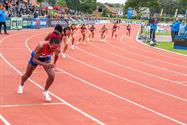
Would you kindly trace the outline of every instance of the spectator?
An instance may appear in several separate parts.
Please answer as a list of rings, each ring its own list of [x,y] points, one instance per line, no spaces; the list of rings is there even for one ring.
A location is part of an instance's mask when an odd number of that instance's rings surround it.
[[[155,42],[155,34],[157,29],[157,25],[155,19],[154,21],[150,23],[150,39]]]
[[[180,25],[179,35],[184,35],[185,33],[185,29],[186,25],[184,21],[182,21],[182,23]]]
[[[187,36],[187,24],[185,27],[185,36]]]
[[[179,19],[177,17],[176,20],[176,28],[175,35],[178,35],[180,29],[180,25],[181,23]]]
[[[142,21],[141,24],[141,33],[140,31],[141,39],[143,37],[145,25],[144,21]]]
[[[170,26],[171,28],[171,32],[172,42],[174,42],[175,35],[176,27],[176,21],[174,21]]]
[[[39,12],[37,10],[34,14],[34,18],[38,18],[39,14]]]
[[[4,27],[4,33],[7,34],[8,34],[6,28],[6,15],[4,10],[6,9],[2,6],[1,5],[0,12],[0,35],[1,33],[2,24]]]

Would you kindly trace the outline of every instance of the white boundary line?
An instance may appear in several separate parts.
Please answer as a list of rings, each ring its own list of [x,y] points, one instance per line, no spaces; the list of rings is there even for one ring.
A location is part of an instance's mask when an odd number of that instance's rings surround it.
[[[54,97],[68,106],[74,110],[80,113],[86,117],[92,120],[101,125],[105,125],[106,124],[102,122],[90,115],[82,111],[76,107],[67,102],[63,99],[57,96],[51,92],[48,92]],[[8,60],[6,60],[2,54],[1,52],[0,54],[1,58],[12,68],[18,73],[18,74],[23,75],[20,71],[16,69],[13,65],[8,62]],[[28,79],[29,81],[37,86],[43,90],[44,88],[37,83],[30,79]]]
[[[20,104],[6,105],[0,105],[0,108],[7,108],[18,107],[22,107],[35,106],[45,106],[58,105],[62,105],[66,103],[61,102],[57,102],[55,103],[35,103],[31,104],[33,103],[27,104]]]
[[[155,75],[154,75],[150,73],[139,70],[128,66],[122,65],[113,61],[107,59],[96,55],[92,53],[86,51],[78,47],[76,47],[76,48],[85,53],[87,53],[87,54],[95,57],[105,61],[106,62],[116,65],[121,67],[126,68],[130,70],[132,70],[146,75],[154,77],[160,79],[170,82],[184,86],[187,86],[187,84],[183,84],[180,82],[175,81],[165,78]]]
[[[5,125],[12,125],[3,117],[0,113],[0,118],[3,122]]]
[[[154,49],[159,49],[157,50],[163,51],[174,54],[181,56],[187,57],[187,55],[179,53],[178,53],[171,51],[159,48],[155,47],[154,48]],[[142,42],[140,41],[142,40],[138,40],[138,36],[140,31],[140,28],[139,28],[136,38],[137,43],[141,44],[150,48],[153,48],[153,47],[150,46]],[[155,53],[156,53],[156,52],[155,51]]]
[[[59,70],[65,73],[65,74],[70,76],[82,82],[95,88],[106,93],[115,97],[121,99],[134,105],[138,107],[142,108],[155,114],[170,120],[175,122],[181,125],[186,125],[186,124],[182,122],[172,118],[156,111],[146,107],[142,105],[132,101],[126,98],[120,96],[116,94],[104,89],[93,84],[92,83],[82,79],[79,77],[71,74],[59,68],[58,68]],[[28,46],[27,41],[28,43],[28,39],[26,42],[25,40],[25,44],[27,48],[30,52],[32,51]]]
[[[80,81],[82,81],[82,82],[95,88],[106,93],[122,100],[130,103],[131,104],[146,110],[153,113],[157,115],[165,118],[180,124],[181,125],[186,125],[186,124],[182,122],[168,116],[163,114],[151,109],[144,106],[140,104],[130,100],[126,98],[111,92],[107,90],[93,84],[92,83],[82,79],[79,77],[71,74],[59,68],[57,68],[66,74]]]
[[[76,107],[67,102],[61,98],[57,96],[51,92],[48,92],[54,97],[68,106],[74,110],[80,113],[86,117],[92,120],[101,125],[105,125],[105,123],[104,123],[90,115],[82,111]],[[23,75],[22,73],[11,64],[10,65],[10,61],[9,63],[7,59],[5,59],[5,58],[0,51],[0,55],[3,60],[13,69],[18,73],[18,74]],[[29,81],[35,85],[43,90],[44,88],[37,83],[32,80],[33,79],[28,79]],[[0,41],[1,44],[2,42],[3,41],[7,38],[7,37],[3,39]],[[34,37],[32,36],[28,37],[30,38]]]
[[[102,48],[97,46],[92,43],[89,43],[96,48],[100,49],[101,50],[111,54],[122,58],[125,59],[133,61],[140,63],[144,65],[147,65],[152,67],[157,68],[164,70],[166,70],[173,73],[184,76],[185,76],[186,78],[187,74],[182,73],[175,71],[169,69],[154,65],[146,63],[145,63],[142,61],[137,60],[127,57],[117,54],[113,52],[111,52]]]
[[[187,99],[182,98],[168,93],[162,91],[151,87],[145,85],[134,81],[123,77],[112,73],[101,69],[94,66],[86,63],[82,61],[76,59],[68,55],[66,56],[73,60],[87,66],[91,68],[99,71],[109,75],[117,78],[122,80],[130,82],[139,86],[142,86],[143,87],[159,93],[172,97],[176,99],[178,99],[182,101],[187,102]]]
[[[151,58],[153,60],[157,60],[159,62],[163,62],[173,65],[184,68],[187,68],[187,66],[183,66],[176,64],[166,61],[159,60],[151,57],[145,56],[144,55],[133,52],[129,51],[130,50],[125,50],[119,47],[115,46],[110,43],[106,42],[106,43],[115,48],[118,48],[119,50],[126,51],[135,55],[143,56],[145,58]],[[125,36],[125,35],[119,40],[122,41],[122,38],[126,37]]]
[[[96,56],[98,55],[93,54],[81,49],[82,48],[80,48],[76,46],[77,48],[78,49],[88,54],[96,57],[105,61],[119,66],[122,67],[136,71],[150,76],[158,78],[164,80],[175,83],[180,85],[187,86],[187,84],[182,84],[185,83],[187,82],[185,81],[177,81],[171,80],[166,78],[151,74],[152,73],[148,73],[140,70],[135,69],[131,67],[125,66],[120,64],[107,59],[102,57]],[[162,68],[160,69],[166,70],[166,68]],[[93,44],[92,43],[88,41],[89,44]],[[124,37],[123,35],[120,39],[123,37]],[[146,64],[149,65],[151,64]]]
[[[159,62],[172,65],[175,66],[187,69],[187,66],[183,66],[178,64],[175,64],[170,62],[157,59],[154,58],[149,56],[150,57],[140,54],[139,54],[135,52],[133,52],[129,50],[120,48],[121,47],[115,46],[112,44],[108,42],[106,42],[107,44],[122,51],[130,53],[134,55],[136,55],[140,57],[153,60]],[[120,39],[121,42],[123,37]]]
[[[158,53],[159,52],[154,52],[150,50],[147,50],[145,51],[145,49],[142,49],[138,47],[136,47],[126,43],[125,41],[124,43],[124,40],[120,42],[132,48],[135,48],[145,52],[154,53],[155,54],[160,56],[165,57],[176,60],[177,61],[181,61],[182,59],[179,59],[175,57],[172,57]],[[136,36],[136,41],[139,43],[138,41],[141,41],[139,40],[138,39],[139,34],[138,36],[140,29],[139,31],[140,27],[138,30],[138,32]],[[150,46],[149,46],[149,48],[154,48]],[[173,52],[171,51],[167,51],[166,49],[167,52]],[[175,53],[176,55],[175,51],[174,53],[171,53],[174,54]],[[133,39],[129,39],[132,40],[133,42]],[[124,37],[123,36],[123,38],[124,38]],[[169,54],[170,53],[168,53],[168,54]],[[180,56],[181,56],[181,55],[180,54]],[[186,56],[186,55],[185,54],[185,56]],[[183,60],[183,61],[184,61],[185,60]]]
[[[99,71],[109,75],[125,81],[127,81],[133,84],[144,87],[145,88],[149,89],[156,92],[163,94],[168,96],[182,101],[187,102],[187,99],[182,98],[168,93],[162,91],[148,86],[134,81],[123,77],[112,73],[101,69],[94,66],[86,63],[82,61],[76,59],[68,55],[66,56],[73,60],[87,66],[91,68]],[[37,36],[35,35],[30,37],[25,41],[25,45],[30,52],[32,51],[29,47],[27,43],[29,39],[33,38],[31,37]],[[60,71],[62,70],[58,68]]]

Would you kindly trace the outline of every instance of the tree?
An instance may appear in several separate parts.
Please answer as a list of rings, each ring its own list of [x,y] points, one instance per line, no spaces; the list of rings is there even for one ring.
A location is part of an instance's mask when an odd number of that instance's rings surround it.
[[[104,17],[108,17],[107,10],[105,8],[102,13],[103,18]]]
[[[87,13],[91,13],[96,10],[97,5],[96,0],[80,0],[80,11],[83,12]]]
[[[159,5],[159,1],[157,0],[127,0],[126,4],[125,2],[125,7],[124,7],[126,11],[128,11],[126,10],[130,7],[134,9],[136,12],[138,17],[139,15],[140,17],[141,12],[145,11],[147,6],[149,8],[154,7],[158,7]]]
[[[96,0],[65,0],[68,7],[69,8],[76,11],[81,11],[82,12],[89,13],[93,12],[96,8]]]
[[[40,3],[45,1],[43,0],[37,0],[37,2],[41,2]]]
[[[80,1],[78,0],[65,0],[68,8],[73,9],[71,10],[79,11],[80,9]]]
[[[165,14],[174,15],[175,11],[177,8],[177,1],[175,0],[160,0],[160,9],[163,8]]]
[[[178,5],[178,9],[179,9],[178,13],[183,14],[184,14],[187,9],[187,0],[179,0]]]
[[[178,14],[184,14],[187,7],[187,1],[185,0],[159,0],[159,6],[155,8],[155,7],[150,8],[151,12],[154,13],[160,13],[161,11],[161,9],[163,9],[163,13],[170,16],[174,16],[176,9],[178,9]]]
[[[66,1],[64,0],[57,0],[57,3],[56,4],[60,6],[66,6]]]

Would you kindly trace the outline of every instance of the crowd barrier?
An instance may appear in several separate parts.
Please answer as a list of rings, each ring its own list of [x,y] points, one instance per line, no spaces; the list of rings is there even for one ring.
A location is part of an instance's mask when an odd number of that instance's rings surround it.
[[[32,25],[31,20],[31,18],[23,18],[23,22],[22,25],[23,23],[22,28],[26,29],[24,28],[31,28],[31,23]]]
[[[11,18],[7,18],[6,24],[7,26],[8,31],[10,29],[12,30],[27,29],[25,28],[30,29],[35,29],[40,28],[53,27],[58,24],[63,25],[61,26],[65,27],[72,24],[88,24],[92,25],[93,24],[103,24],[110,23],[110,20],[91,20],[87,19],[81,20],[82,19],[78,20],[68,20],[56,19],[40,18],[23,18],[17,17],[13,17]]]
[[[137,24],[142,25],[140,24],[145,24],[145,22],[140,22],[136,21],[138,22],[134,21],[129,21],[131,20],[127,21],[122,21],[123,24]]]
[[[187,50],[187,36],[176,36],[174,42],[174,48],[176,49],[180,49]]]
[[[156,32],[161,33],[166,33],[168,31],[164,28],[159,26],[157,26],[157,28]],[[146,32],[150,32],[150,26],[147,26],[147,24],[144,28]]]
[[[89,25],[87,24],[91,25],[95,24],[95,20],[87,20],[83,21],[85,22],[85,24]]]
[[[9,29],[13,30],[26,29],[24,28],[31,29],[44,28],[49,27],[53,27],[57,24],[61,24],[63,26],[67,26],[67,22],[63,20],[52,19],[42,18],[25,18],[14,17],[10,18],[7,18],[6,24],[7,26],[8,31]]]
[[[68,21],[67,20],[53,19],[47,19],[47,27],[53,27],[58,24],[63,25],[61,26],[66,27],[68,25]]]
[[[6,25],[7,25],[7,29],[16,30],[22,29],[24,28],[28,28],[32,29],[37,28],[46,28],[47,26],[47,19],[45,18],[25,18],[14,17],[10,18],[7,18]]]
[[[110,20],[96,20],[95,23],[98,24],[105,24],[110,23]]]

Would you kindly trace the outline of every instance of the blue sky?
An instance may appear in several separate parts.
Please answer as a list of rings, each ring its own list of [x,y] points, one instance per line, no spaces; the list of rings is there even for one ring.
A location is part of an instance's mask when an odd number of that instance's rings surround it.
[[[106,3],[104,2],[113,3],[125,3],[126,0],[97,0],[97,2],[99,2]]]

